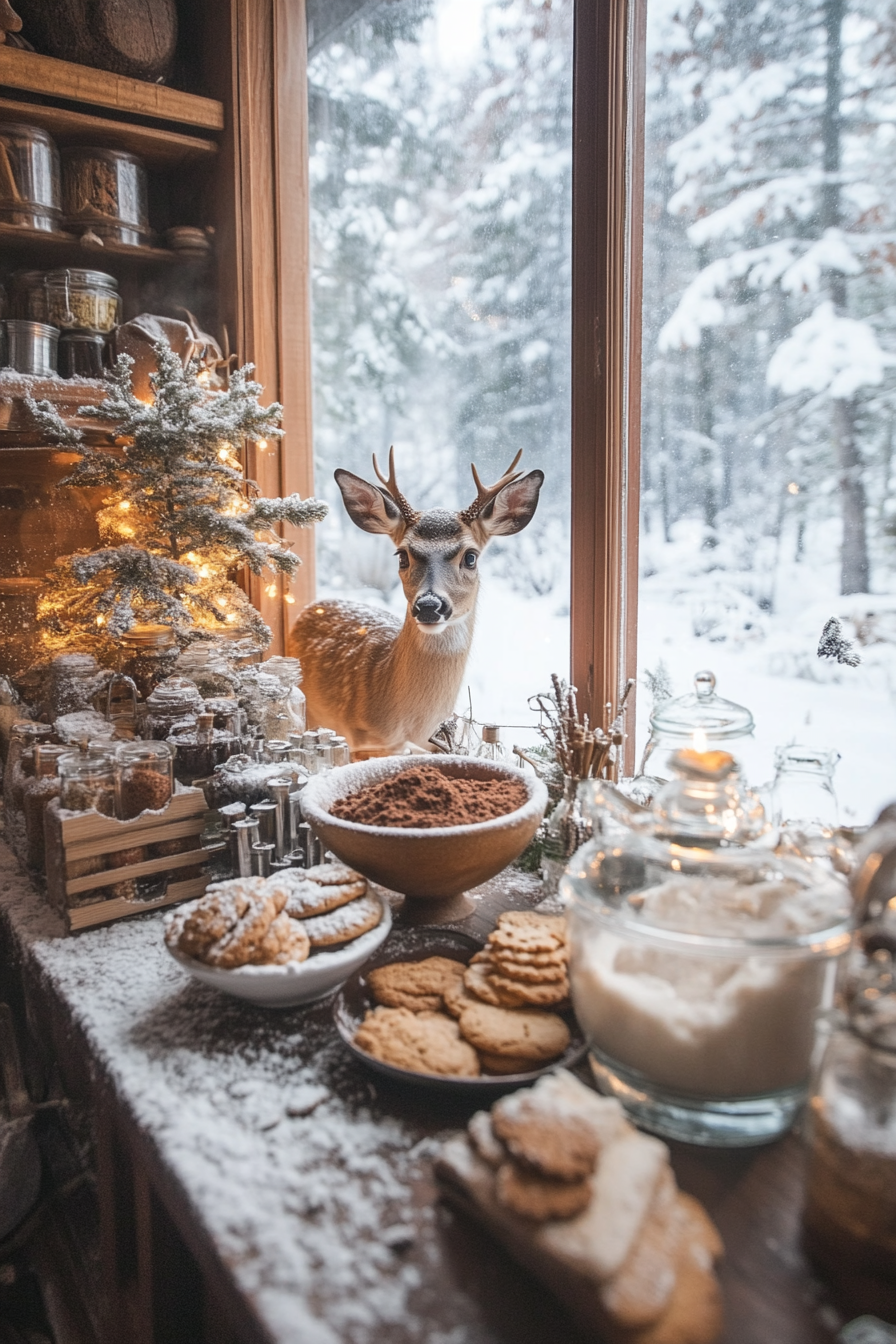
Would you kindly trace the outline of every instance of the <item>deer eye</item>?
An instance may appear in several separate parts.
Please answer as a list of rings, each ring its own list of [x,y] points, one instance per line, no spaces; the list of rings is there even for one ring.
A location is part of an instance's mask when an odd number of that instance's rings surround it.
[[[475,569],[478,557],[477,552],[473,550],[468,550],[463,557],[463,566],[470,570]]]
[[[396,552],[399,562],[399,570],[408,570],[410,562],[408,554],[406,550],[401,550]]]

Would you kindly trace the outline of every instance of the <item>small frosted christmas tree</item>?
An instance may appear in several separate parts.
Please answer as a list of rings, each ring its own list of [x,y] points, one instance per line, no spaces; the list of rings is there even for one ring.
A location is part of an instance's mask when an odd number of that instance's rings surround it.
[[[103,548],[60,558],[38,604],[38,622],[45,654],[76,650],[110,656],[118,637],[135,624],[156,623],[171,626],[181,646],[226,631],[251,636],[267,645],[271,634],[260,615],[229,575],[245,565],[254,573],[292,574],[300,562],[276,531],[278,522],[305,527],[325,517],[328,505],[313,498],[262,499],[254,482],[244,480],[239,455],[241,442],[281,437],[281,406],[260,404],[261,385],[251,380],[251,364],[234,372],[226,392],[211,393],[198,382],[196,364],[185,367],[168,345],[157,345],[158,373],[151,378],[155,399],[150,405],[133,396],[130,358],[122,355],[108,377],[109,394],[101,406],[84,408],[82,414],[113,423],[120,453],[85,445],[81,431],[67,426],[49,401],[29,402],[31,413],[50,440],[83,456],[62,484],[108,490],[97,517]]]

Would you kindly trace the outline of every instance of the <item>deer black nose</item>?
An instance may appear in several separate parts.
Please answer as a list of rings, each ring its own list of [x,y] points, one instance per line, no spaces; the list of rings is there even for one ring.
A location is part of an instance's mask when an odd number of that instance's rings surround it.
[[[450,604],[444,599],[431,592],[421,595],[414,603],[412,609],[413,616],[420,624],[433,624],[438,623],[440,619],[449,617],[451,610]]]

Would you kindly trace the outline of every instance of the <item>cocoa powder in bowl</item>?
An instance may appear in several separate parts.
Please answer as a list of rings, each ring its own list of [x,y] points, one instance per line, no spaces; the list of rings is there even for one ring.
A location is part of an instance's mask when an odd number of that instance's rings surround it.
[[[509,778],[461,778],[447,774],[434,765],[422,765],[406,770],[335,801],[329,809],[333,816],[365,825],[402,828],[430,828],[466,825],[487,821],[514,812],[527,801],[527,789],[520,780]]]

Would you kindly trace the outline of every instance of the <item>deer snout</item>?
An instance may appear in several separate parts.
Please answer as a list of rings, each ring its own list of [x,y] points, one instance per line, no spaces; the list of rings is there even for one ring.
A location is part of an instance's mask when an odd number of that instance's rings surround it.
[[[412,615],[417,622],[424,625],[432,625],[448,619],[452,613],[451,604],[444,598],[439,596],[432,592],[422,594],[416,599],[412,607]]]

